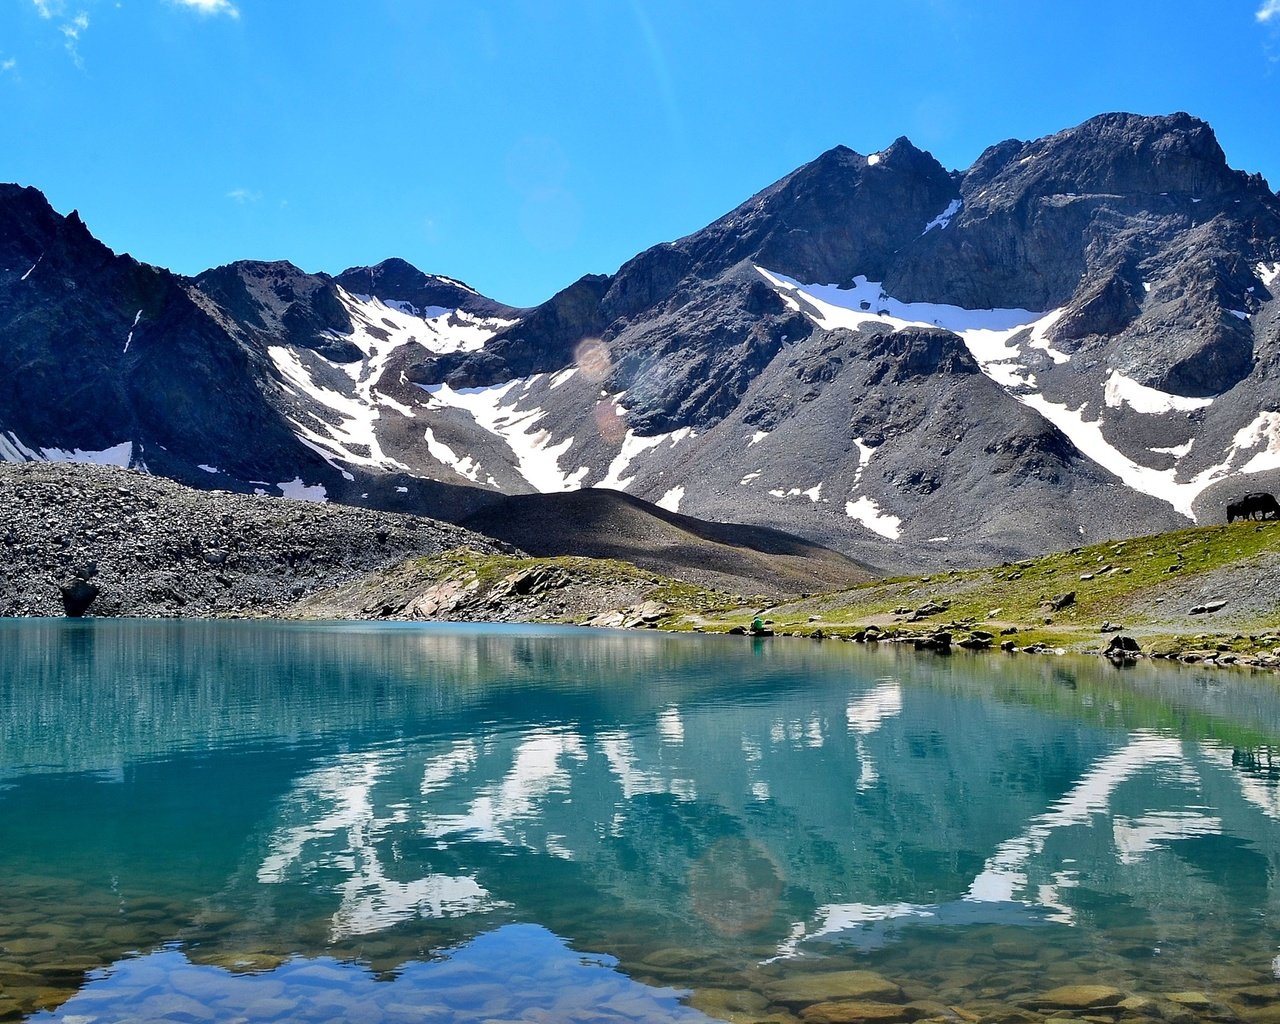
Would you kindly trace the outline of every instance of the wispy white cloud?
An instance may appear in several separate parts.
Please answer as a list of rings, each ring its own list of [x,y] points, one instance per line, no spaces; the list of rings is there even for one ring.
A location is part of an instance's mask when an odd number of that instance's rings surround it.
[[[226,193],[226,197],[240,204],[251,203],[256,203],[262,199],[262,193],[241,187],[232,190]]]
[[[73,17],[63,22],[60,26],[60,30],[65,39],[65,47],[72,58],[77,67],[83,67],[83,62],[78,50],[78,43],[83,33],[88,29],[90,22],[88,12],[80,11]]]
[[[1263,2],[1256,12],[1255,17],[1258,22],[1265,23],[1272,21],[1273,19],[1280,20],[1280,0],[1263,0]]]
[[[62,25],[61,30],[66,37],[73,39],[78,39],[81,33],[89,27],[90,20],[87,12],[81,11]]]
[[[232,18],[239,18],[239,9],[229,0],[170,0],[179,6],[192,9],[204,15],[211,15],[224,14]]]
[[[79,44],[90,25],[89,9],[93,9],[98,0],[29,0],[40,18],[55,24],[64,41],[64,47],[77,67],[83,69],[84,62],[79,51]],[[169,6],[194,11],[203,16],[224,15],[233,19],[240,18],[240,12],[233,0],[166,0]],[[0,73],[14,70],[17,62],[0,60]],[[119,8],[122,4],[117,0],[114,6]]]
[[[59,22],[58,31],[63,35],[65,48],[79,68],[84,66],[78,50],[78,44],[81,37],[88,28],[90,21],[88,12],[82,9],[72,16],[66,16],[67,5],[65,0],[31,0],[36,11],[42,19]]]
[[[17,62],[16,58],[8,58],[4,59],[0,59],[0,72],[11,72],[15,70],[17,66]]]

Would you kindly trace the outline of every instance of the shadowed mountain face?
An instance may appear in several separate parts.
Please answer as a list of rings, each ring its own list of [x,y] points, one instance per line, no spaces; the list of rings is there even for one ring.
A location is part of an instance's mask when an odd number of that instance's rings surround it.
[[[1280,302],[1280,200],[1260,177],[1231,169],[1209,126],[1187,115],[1106,114],[1042,140],[997,143],[964,172],[948,171],[905,139],[866,157],[839,146],[799,169],[700,231],[642,252],[611,275],[588,275],[534,309],[515,310],[396,259],[329,278],[281,264],[237,263],[187,280],[109,253],[77,219],[57,216],[33,189],[0,189],[1,452],[7,457],[122,457],[201,486],[302,494],[457,518],[515,494],[609,487],[700,518],[780,527],[886,568],[961,563],[1030,553],[1217,518],[1226,499],[1280,484]]]
[[[93,459],[147,467],[163,475],[192,478],[197,463],[219,460],[230,472],[246,479],[275,478],[276,467],[292,458],[298,475],[325,466],[317,456],[299,452],[295,435],[264,399],[262,383],[268,371],[257,352],[235,344],[228,332],[228,316],[211,314],[200,296],[174,275],[113,253],[92,237],[75,212],[65,219],[52,211],[36,189],[0,186],[0,445],[6,458]]]
[[[731,592],[754,593],[763,589],[771,593],[826,592],[851,586],[875,576],[873,570],[831,550],[774,529],[704,521],[666,510],[622,492],[589,488],[571,492],[512,496],[465,519],[468,528],[509,543],[536,556],[574,555],[624,560],[654,572]]]

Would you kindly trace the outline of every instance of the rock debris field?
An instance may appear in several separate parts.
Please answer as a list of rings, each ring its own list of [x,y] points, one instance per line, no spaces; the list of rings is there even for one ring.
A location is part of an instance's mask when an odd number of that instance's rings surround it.
[[[60,616],[67,613],[63,592],[88,597],[87,583],[98,589],[86,611],[91,615],[166,616],[272,615],[300,598],[410,558],[465,546],[487,553],[511,552],[510,547],[457,526],[422,517],[219,492],[196,491],[163,479],[124,469],[54,463],[0,464],[0,616]]]

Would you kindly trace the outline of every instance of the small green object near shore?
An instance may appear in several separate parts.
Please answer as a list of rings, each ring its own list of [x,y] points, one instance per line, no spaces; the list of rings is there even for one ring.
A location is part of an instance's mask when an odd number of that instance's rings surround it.
[[[754,636],[762,636],[766,637],[774,635],[774,631],[766,627],[765,621],[761,617],[757,616],[752,621],[749,633]]]

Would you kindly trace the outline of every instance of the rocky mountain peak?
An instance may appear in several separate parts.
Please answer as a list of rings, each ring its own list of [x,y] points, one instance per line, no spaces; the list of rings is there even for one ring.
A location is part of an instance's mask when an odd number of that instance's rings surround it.
[[[1211,128],[1205,122],[1184,113],[1153,117],[1126,113],[1110,113],[1095,117],[1077,126],[1029,143],[1006,142],[988,149],[965,175],[963,189],[967,206],[996,209],[1014,207],[1029,194],[1127,197],[1163,195],[1204,199],[1243,188],[1248,177],[1230,168]]]
[[[233,263],[204,272],[195,279],[196,288],[230,314],[235,322],[264,344],[287,343],[315,350],[337,362],[351,362],[362,354],[354,345],[334,336],[350,334],[352,327],[350,315],[342,303],[332,280],[322,275],[307,274],[288,261],[247,261]]]
[[[931,153],[917,147],[907,136],[900,136],[877,154],[872,154],[866,158],[871,165],[902,172],[917,173],[927,177],[935,175],[941,166]],[[873,161],[872,157],[878,158]]]
[[[901,137],[881,153],[863,156],[844,146],[834,147],[762,191],[704,229],[666,247],[667,280],[671,280],[672,255],[683,256],[678,268],[705,278],[747,259],[798,279],[827,282],[848,281],[854,274],[881,274],[894,252],[919,232],[957,193],[948,172],[930,155]],[[647,252],[619,270],[620,279],[649,260]]]
[[[460,309],[479,316],[509,318],[518,314],[519,310],[483,296],[469,285],[452,278],[426,273],[402,258],[392,257],[370,267],[351,267],[336,276],[337,283],[353,294],[374,296],[386,302],[404,303],[422,312],[434,309]]]
[[[76,210],[64,217],[57,213],[38,189],[11,184],[0,184],[0,219],[7,228],[0,235],[0,281],[10,273],[20,277],[35,272],[37,263],[47,271],[57,268],[79,264],[85,260],[97,267],[116,258],[116,254],[92,236]]]

